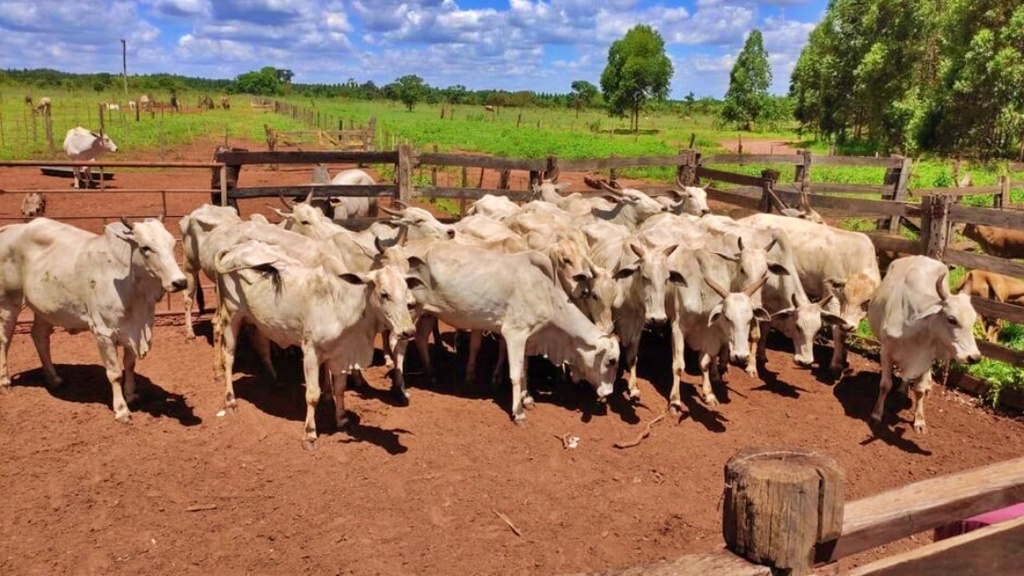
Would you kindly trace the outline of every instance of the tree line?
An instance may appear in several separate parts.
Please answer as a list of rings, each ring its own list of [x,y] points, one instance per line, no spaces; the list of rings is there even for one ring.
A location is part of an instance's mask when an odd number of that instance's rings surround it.
[[[831,0],[822,22],[813,30],[791,76],[791,93],[795,102],[795,116],[806,128],[841,145],[861,145],[881,151],[957,153],[985,158],[1017,156],[1024,160],[1024,4],[1019,0],[917,0],[913,2],[892,2],[888,0]]]

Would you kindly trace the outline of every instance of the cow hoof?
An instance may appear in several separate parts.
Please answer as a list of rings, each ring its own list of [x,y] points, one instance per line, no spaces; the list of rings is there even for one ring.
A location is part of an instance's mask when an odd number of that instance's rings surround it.
[[[634,405],[641,404],[641,396],[639,390],[630,390],[627,394],[628,401]]]
[[[190,334],[186,334],[186,341],[189,342],[194,342],[196,339],[196,335],[193,333],[188,333]]]
[[[392,388],[391,392],[395,401],[396,405],[403,407],[409,406],[410,402],[410,398],[408,394],[404,389],[400,388]]]
[[[924,435],[927,434],[927,427],[925,421],[920,421],[918,422],[914,422],[913,427],[914,431],[918,434]]]
[[[336,430],[340,431],[344,430],[349,427],[353,423],[353,419],[347,414],[336,420]]]
[[[526,423],[525,416],[521,417],[517,417],[514,421],[515,426],[522,428],[523,426],[524,428]]]
[[[132,420],[131,413],[126,411],[126,412],[119,414],[115,415],[115,420],[122,424],[128,425],[132,424]]]
[[[308,439],[303,439],[302,444],[303,449],[308,452],[313,452],[316,446],[315,443],[315,439],[310,439],[306,438]]]
[[[535,406],[534,398],[533,400],[532,396],[526,395],[522,401],[524,408],[529,409],[533,409]]]
[[[705,404],[709,406],[719,406],[719,402],[717,398],[717,397],[712,394],[708,395],[705,399]]]
[[[677,400],[671,402],[669,406],[669,411],[673,416],[677,417],[682,415],[684,411],[682,404]]]
[[[48,387],[52,389],[58,389],[64,387],[64,383],[63,379],[58,376],[52,379],[48,380]]]
[[[745,372],[747,376],[753,379],[758,379],[758,371],[755,365],[751,364],[753,365],[749,365]]]
[[[5,382],[5,384],[0,385],[0,395],[5,395],[9,393],[11,388],[9,384]]]

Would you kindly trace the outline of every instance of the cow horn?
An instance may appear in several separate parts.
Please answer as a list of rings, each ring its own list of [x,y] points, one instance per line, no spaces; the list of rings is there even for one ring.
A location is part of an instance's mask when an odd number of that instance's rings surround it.
[[[399,217],[399,218],[404,216],[404,212],[394,210],[382,205],[378,205],[378,208],[387,214],[395,217]]]
[[[621,190],[613,186],[604,180],[598,180],[599,185],[605,190],[611,193],[617,197],[621,196]]]
[[[738,247],[741,252],[744,251],[744,243],[741,236],[737,236]]]
[[[279,191],[278,194],[279,199],[286,209],[291,210],[293,206],[284,198],[283,194]]]
[[[746,296],[750,297],[764,286],[768,279],[768,274],[764,274],[760,279],[749,285],[742,291]]]
[[[830,290],[818,301],[818,305],[823,308],[829,303],[834,296]]]
[[[307,195],[303,201],[303,202],[308,204],[311,203],[312,197],[313,199],[314,191],[311,187]]]
[[[124,226],[130,230],[132,230],[133,229],[132,224],[129,223],[123,215],[118,217],[120,221]]]
[[[729,291],[727,290],[715,281],[708,277],[704,275],[704,280],[707,285],[720,296],[724,299],[728,297]]]
[[[404,212],[408,207],[408,205],[404,202],[398,199],[394,199],[393,204],[398,207]]]
[[[773,238],[769,243],[764,249],[764,252],[767,253],[771,251],[774,248],[778,241],[778,237],[773,237]]]
[[[948,273],[944,273],[938,277],[936,281],[936,290],[938,294],[942,301],[948,300],[950,296],[950,290],[948,284]]]
[[[404,245],[407,239],[408,233],[408,226],[401,226],[395,238],[395,245]]]
[[[161,212],[158,216],[157,218],[158,222],[163,223],[164,223],[166,215],[164,214],[166,213]]]

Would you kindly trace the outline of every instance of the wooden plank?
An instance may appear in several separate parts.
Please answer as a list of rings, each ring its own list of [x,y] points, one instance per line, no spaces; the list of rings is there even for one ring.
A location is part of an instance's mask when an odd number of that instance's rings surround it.
[[[285,151],[223,152],[216,155],[214,160],[231,165],[260,164],[303,164],[336,163],[383,164],[397,164],[399,154],[395,151],[350,151],[330,150],[328,151]]]
[[[1004,210],[989,208],[972,207],[959,204],[954,204],[950,209],[949,215],[951,220],[958,222],[965,222],[1007,228],[1024,229],[1024,211],[1010,210]]]
[[[467,199],[476,200],[487,194],[498,196],[504,196],[514,200],[526,201],[532,196],[532,192],[504,189],[474,188],[448,187],[415,187],[415,195],[431,198],[438,198]]]
[[[729,164],[740,165],[763,164],[783,164],[804,165],[804,155],[796,154],[789,155],[775,154],[722,154],[703,158],[702,161],[709,164]]]
[[[880,195],[888,193],[891,187],[880,185],[867,185],[836,183],[829,183],[811,182],[809,185],[809,192],[821,194],[821,193],[836,194],[876,194]]]
[[[973,306],[978,314],[990,318],[996,318],[1024,324],[1024,306],[1000,302],[986,298],[976,296],[972,296],[971,301]]]
[[[942,260],[948,264],[957,265],[972,269],[980,269],[1016,277],[1024,277],[1024,263],[1017,262],[985,254],[978,254],[952,249],[947,249]]]
[[[853,166],[865,166],[886,168],[898,166],[902,164],[902,158],[881,158],[869,157],[847,156],[814,156],[814,165]]]
[[[997,185],[985,186],[962,188],[953,187],[931,188],[919,188],[910,190],[911,195],[919,197],[927,195],[938,195],[962,197],[966,196],[999,194],[1002,190],[1002,186]]]
[[[761,188],[763,181],[761,177],[751,176],[707,168],[703,166],[697,166],[697,177],[712,180],[716,182],[723,182],[745,186],[755,186]]]
[[[332,197],[377,197],[384,196],[389,197],[395,195],[398,191],[398,187],[393,184],[379,184],[377,185],[318,185],[267,187],[251,187],[231,189],[228,193],[229,198],[248,198],[277,197],[279,194],[286,197],[296,197],[303,198],[312,190],[316,198]]]
[[[958,576],[967,575],[1008,576],[1021,574],[1024,568],[1024,518],[1018,518],[972,531],[962,535],[940,541],[900,554],[885,558],[849,571],[847,576],[914,576],[926,574],[930,576]]]
[[[830,209],[835,213],[854,216],[890,216],[907,214],[907,205],[903,203],[890,201],[828,196],[817,194],[808,195],[808,200],[812,208],[816,209],[823,208]],[[800,193],[783,190],[776,190],[777,195],[790,206],[800,206]]]
[[[419,165],[444,166],[461,166],[500,170],[523,170],[528,171],[533,170],[537,171],[542,170],[546,167],[546,159],[504,158],[478,155],[425,152],[419,155]]]
[[[829,562],[958,520],[1011,505],[1024,500],[1024,457],[922,481],[847,503],[845,507],[842,534],[839,539],[818,544],[816,557],[818,562]]]
[[[687,155],[662,156],[628,157],[616,157],[597,159],[560,160],[558,164],[560,169],[564,171],[595,171],[635,167],[648,167],[669,166],[674,167],[686,164]]]
[[[599,571],[580,573],[575,576],[704,576],[711,575],[734,576],[769,576],[773,573],[770,567],[753,564],[727,551],[717,553],[684,555],[670,560],[664,560],[651,564],[622,568],[616,568]]]
[[[897,236],[890,235],[882,233],[869,232],[865,234],[871,239],[877,251],[890,251],[908,255],[918,255],[922,253],[920,242]]]
[[[0,160],[0,167],[63,167],[88,166],[92,168],[107,167],[163,168],[199,168],[216,169],[221,167],[221,162],[159,162],[137,161],[118,161],[106,159],[102,159],[96,162],[91,162],[60,160],[26,160],[20,161]]]
[[[712,188],[706,188],[707,195],[708,199],[729,204],[757,212],[760,212],[761,196],[761,189],[758,187],[753,195],[742,190],[732,190],[724,191]]]
[[[985,358],[1001,361],[1019,368],[1024,367],[1024,352],[1014,350],[983,340],[978,340],[977,343],[979,350]]]

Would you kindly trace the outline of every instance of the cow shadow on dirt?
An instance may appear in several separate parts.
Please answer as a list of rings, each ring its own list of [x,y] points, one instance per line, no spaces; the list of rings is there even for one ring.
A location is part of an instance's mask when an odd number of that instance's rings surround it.
[[[109,409],[112,405],[111,385],[102,366],[81,364],[55,364],[57,372],[65,383],[59,388],[48,387],[41,367],[15,375],[12,379],[12,386],[45,388],[53,397],[65,401],[89,404],[101,404]],[[128,406],[131,411],[145,413],[155,417],[173,418],[185,426],[194,426],[202,423],[202,419],[195,414],[193,407],[189,405],[184,396],[167,391],[136,371],[136,392],[140,399]]]
[[[236,359],[234,372],[246,374],[233,383],[237,398],[246,400],[268,415],[302,423],[305,419],[306,409],[304,377],[301,367],[301,361],[290,361],[295,351],[285,350],[276,354],[275,365],[278,375],[277,382],[272,381],[257,359],[250,356]],[[334,402],[329,385],[321,381],[321,396],[314,413],[318,436],[324,440],[343,432],[349,437],[340,436],[340,443],[366,442],[379,446],[392,455],[406,452],[408,448],[400,443],[400,436],[410,432],[403,429],[385,429],[365,424],[360,421],[359,414],[349,409],[348,413],[349,423],[340,431],[335,423]],[[356,394],[366,397],[377,397],[394,405],[393,395],[366,385],[358,385],[354,377],[349,377],[345,394]]]
[[[902,451],[912,454],[931,455],[931,451],[924,449],[911,438],[906,433],[912,429],[911,422],[899,416],[899,412],[911,407],[911,401],[907,396],[896,391],[896,385],[887,399],[882,421],[878,423],[873,422],[870,417],[879,388],[880,374],[872,372],[859,372],[845,377],[834,386],[833,393],[843,407],[847,416],[863,421],[869,427],[870,436],[860,443],[866,445],[877,441],[881,441]]]

